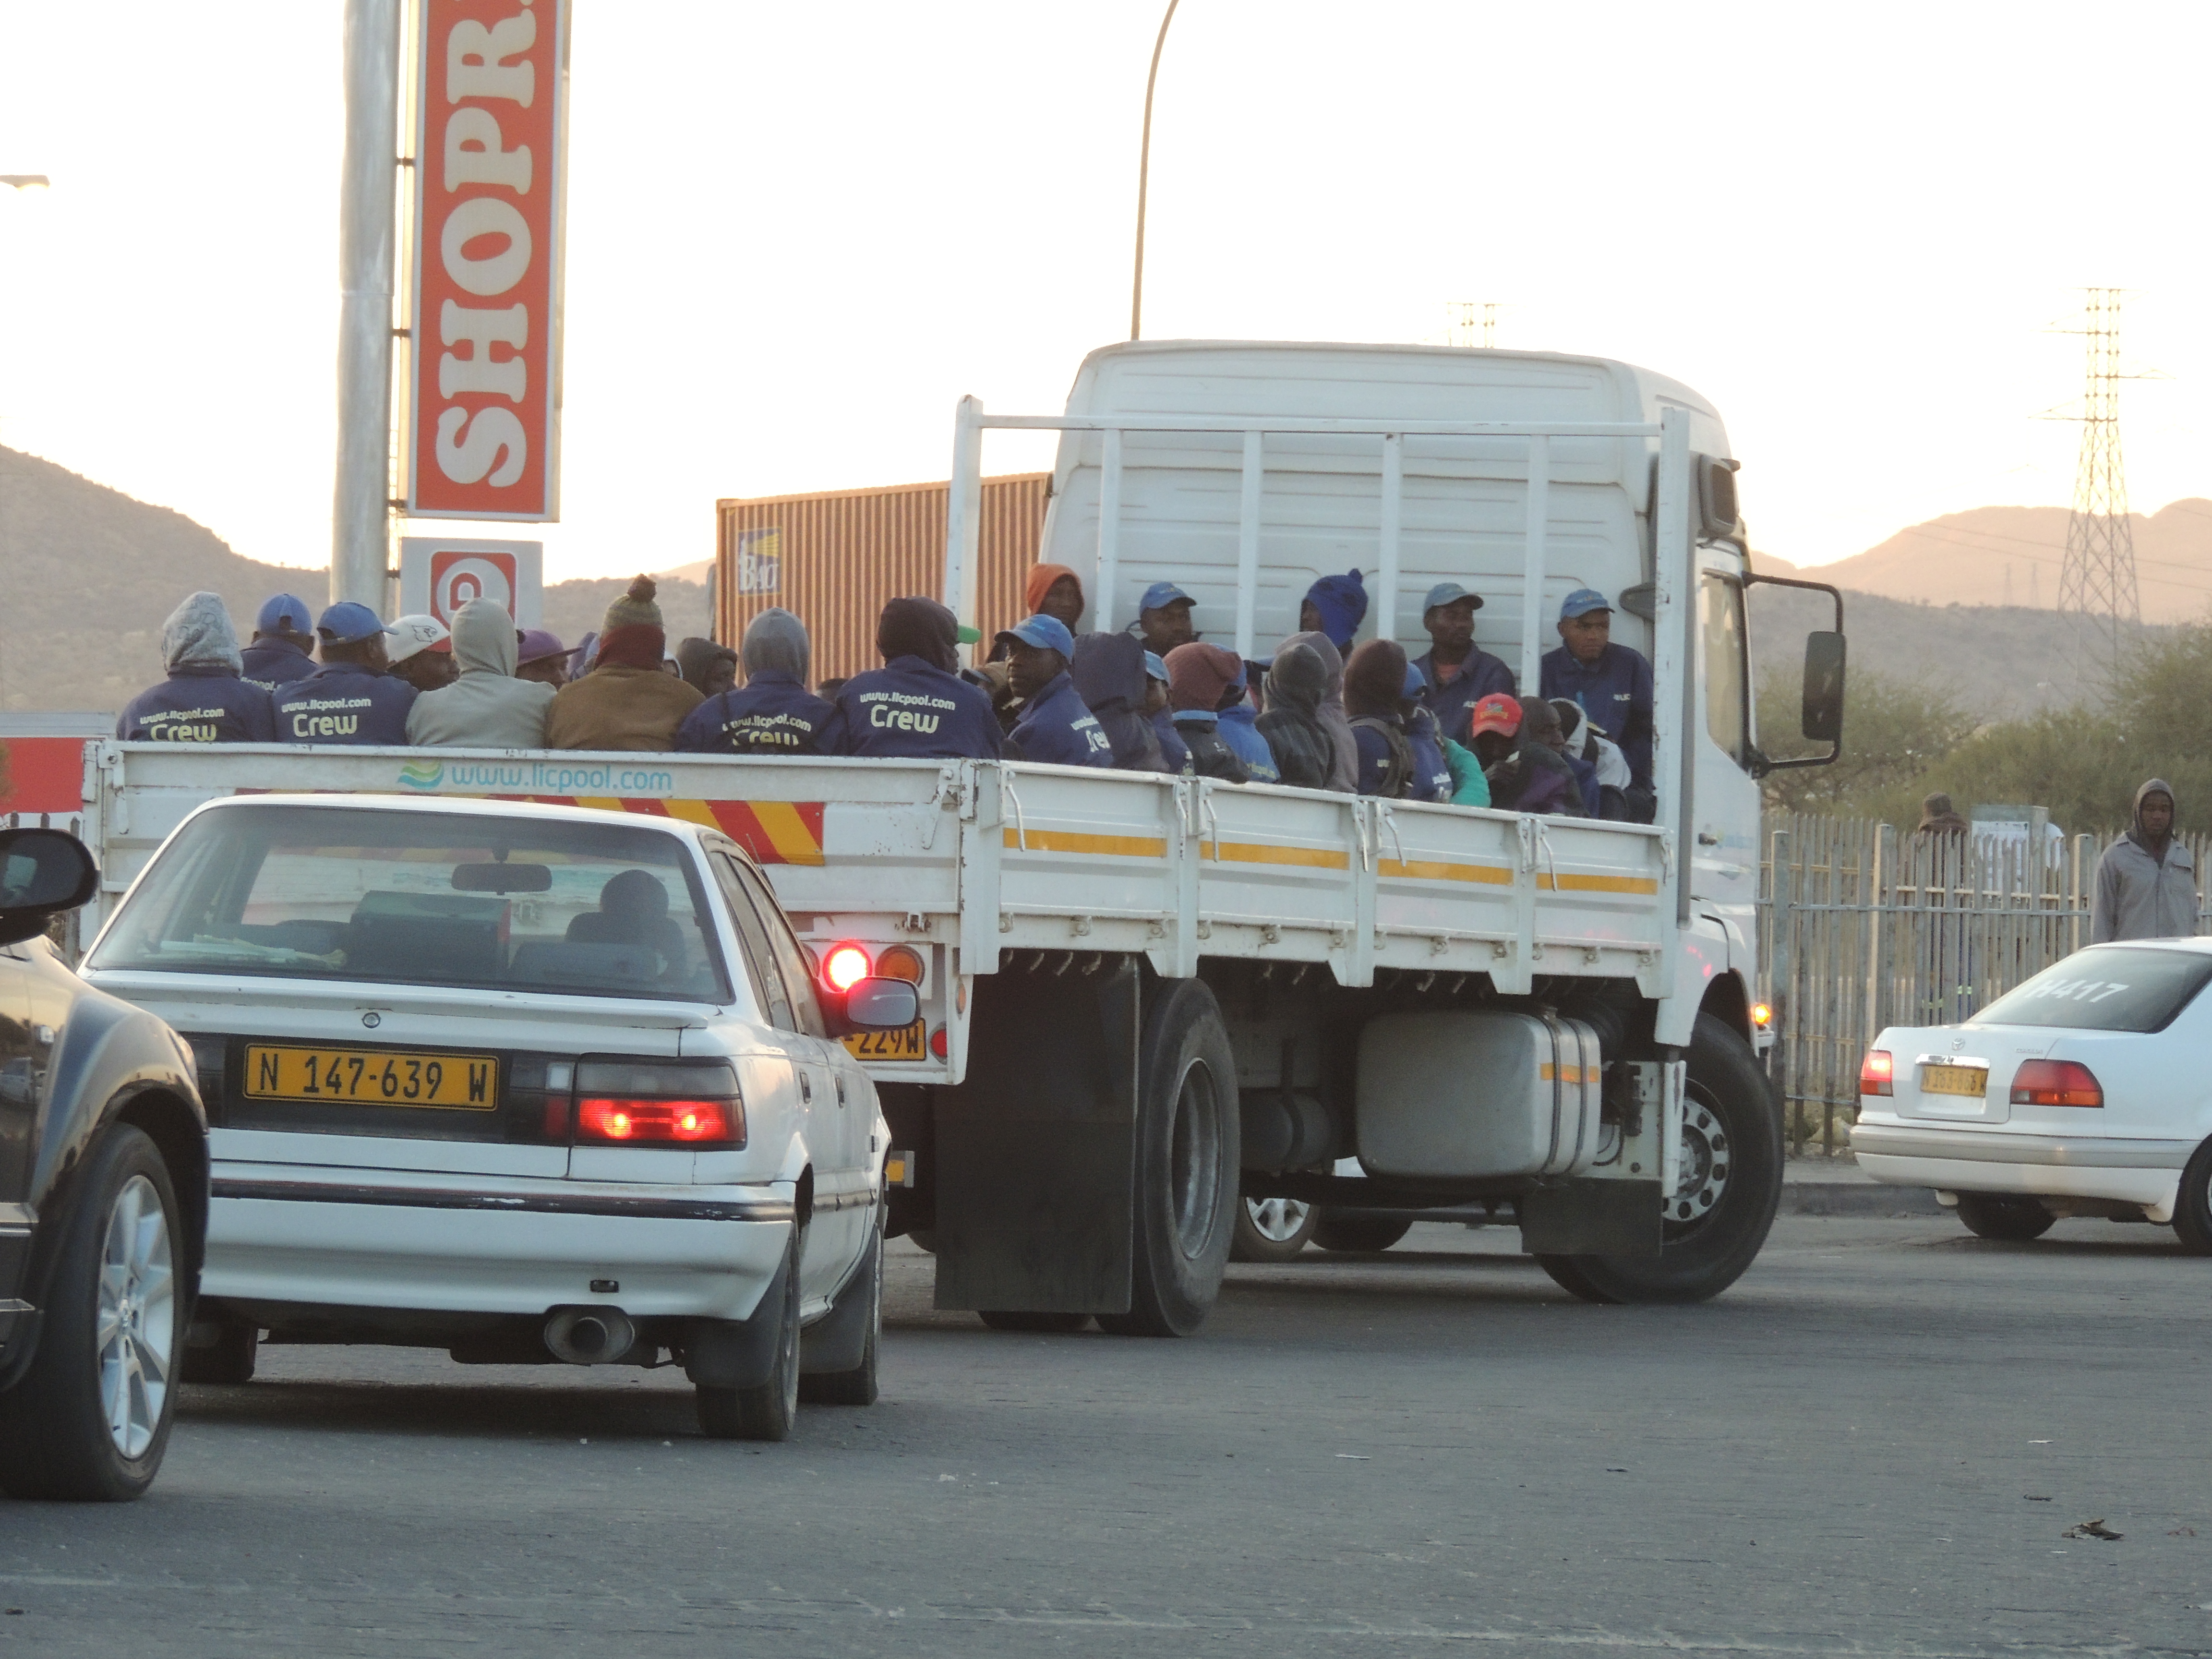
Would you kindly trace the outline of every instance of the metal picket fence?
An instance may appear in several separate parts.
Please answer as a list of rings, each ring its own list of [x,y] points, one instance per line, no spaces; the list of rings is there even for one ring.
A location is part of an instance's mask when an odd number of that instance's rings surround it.
[[[1790,1152],[1832,1156],[1847,1148],[1863,1054],[1884,1025],[1957,1023],[2090,939],[2090,900],[2097,865],[2112,836],[2051,836],[2039,814],[2023,834],[1919,835],[1872,820],[1771,811],[1763,820],[1759,924],[1760,999],[1773,1009],[1778,1040],[1769,1062],[1783,1097]],[[2182,836],[2203,871],[2209,838]]]

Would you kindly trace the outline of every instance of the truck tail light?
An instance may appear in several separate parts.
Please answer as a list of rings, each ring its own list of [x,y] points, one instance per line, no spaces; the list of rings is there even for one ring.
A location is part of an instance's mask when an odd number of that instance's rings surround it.
[[[586,1097],[578,1103],[579,1139],[621,1144],[689,1144],[743,1141],[744,1130],[741,1103],[716,1099],[635,1099],[611,1097]]]
[[[2071,1060],[2029,1060],[2021,1064],[2010,1088],[2010,1103],[2069,1107],[2102,1108],[2105,1100],[2100,1084],[2085,1066]]]
[[[947,1028],[941,1025],[935,1028],[931,1034],[929,1041],[930,1050],[934,1057],[940,1060],[947,1059],[949,1052],[949,1042]]]
[[[1889,1051],[1869,1050],[1863,1060],[1860,1073],[1859,1091],[1861,1095],[1888,1097],[1893,1094],[1893,1060]]]
[[[895,944],[885,948],[878,957],[873,969],[877,976],[902,981],[920,987],[925,978],[925,965],[921,955],[911,946]]]
[[[848,942],[837,945],[829,951],[823,962],[823,979],[830,989],[842,995],[861,980],[871,975],[872,965],[867,952],[857,944]]]

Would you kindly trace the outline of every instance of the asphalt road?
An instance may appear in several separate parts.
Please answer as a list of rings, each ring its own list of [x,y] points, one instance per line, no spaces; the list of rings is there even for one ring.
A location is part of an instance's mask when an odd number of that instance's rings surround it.
[[[82,1509],[0,1504],[0,1644],[56,1655],[656,1654],[1304,1654],[1662,1649],[1793,1655],[2019,1655],[2212,1650],[2212,1500],[2203,1448],[2212,1354],[2212,1263],[2181,1256],[2164,1231],[2077,1221],[2028,1246],[1975,1242],[1948,1219],[1784,1218],[1752,1273],[1705,1308],[1622,1310],[1576,1304],[1494,1236],[1425,1226],[1389,1255],[1240,1269],[1206,1333],[1185,1342],[999,1335],[928,1309],[928,1260],[899,1246],[879,1406],[806,1411],[793,1443],[764,1449],[702,1441],[680,1373],[466,1369],[397,1350],[270,1349],[252,1386],[189,1390],[161,1480],[136,1506]],[[2099,1518],[2118,1542],[2063,1535]]]

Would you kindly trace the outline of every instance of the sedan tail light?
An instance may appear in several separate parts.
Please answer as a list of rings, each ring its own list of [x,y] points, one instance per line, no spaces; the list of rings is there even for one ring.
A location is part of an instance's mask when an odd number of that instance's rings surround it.
[[[1868,1052],[1863,1059],[1859,1080],[1859,1091],[1862,1096],[1893,1096],[1894,1068],[1892,1054],[1887,1051],[1875,1049]]]
[[[2067,1107],[2101,1108],[2105,1102],[2100,1085],[2085,1065],[2069,1060],[2031,1060],[2022,1062],[2013,1080],[2010,1091],[2010,1103]]]
[[[743,1139],[742,1115],[735,1103],[716,1099],[677,1100],[588,1097],[579,1101],[578,1131],[580,1139],[623,1144],[678,1144],[718,1143]],[[738,1109],[738,1127],[733,1131],[730,1116]]]

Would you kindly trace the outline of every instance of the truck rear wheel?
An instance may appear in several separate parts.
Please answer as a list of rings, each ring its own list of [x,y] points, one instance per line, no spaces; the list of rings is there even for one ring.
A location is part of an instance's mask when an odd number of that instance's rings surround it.
[[[1146,1022],[1139,1057],[1139,1096],[1132,1250],[1132,1304],[1127,1314],[1098,1316],[1102,1329],[1121,1335],[1182,1336],[1196,1331],[1212,1309],[1224,1276],[1239,1203],[1240,1146],[1237,1066],[1213,992],[1200,980],[1164,981]]]
[[[1778,1206],[1782,1182],[1782,1144],[1766,1080],[1743,1037],[1715,1016],[1699,1014],[1688,1052],[1680,1181],[1675,1195],[1666,1201],[1662,1248],[1658,1256],[1538,1255],[1537,1261],[1557,1283],[1583,1300],[1603,1303],[1690,1303],[1708,1299],[1729,1287],[1747,1268],[1762,1247]]]

